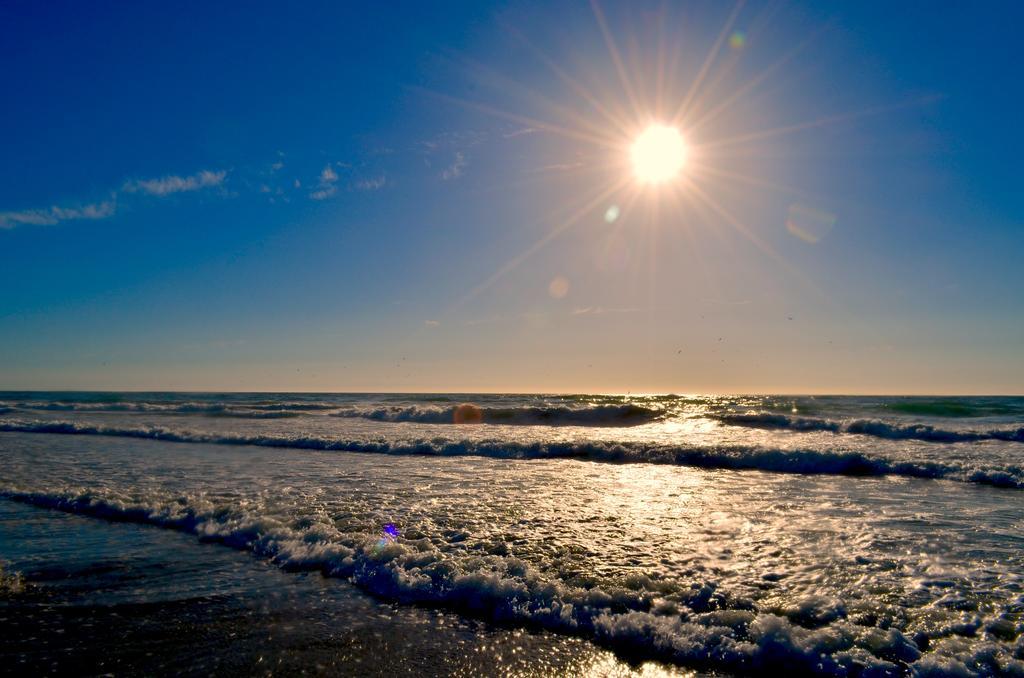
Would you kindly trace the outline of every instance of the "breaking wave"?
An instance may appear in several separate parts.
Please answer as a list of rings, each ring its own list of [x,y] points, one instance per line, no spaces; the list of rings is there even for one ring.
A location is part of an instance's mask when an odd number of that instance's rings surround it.
[[[594,405],[587,407],[571,407],[558,405],[522,407],[480,407],[465,405],[447,407],[389,406],[370,408],[342,408],[333,416],[359,418],[387,422],[405,422],[447,424],[455,423],[459,414],[467,408],[479,416],[478,423],[510,425],[587,426],[629,426],[649,423],[663,417],[662,411],[631,404],[615,405]]]
[[[904,634],[899,628],[858,623],[849,618],[844,602],[811,595],[790,610],[761,607],[749,600],[732,596],[710,580],[670,586],[642,576],[619,583],[583,588],[546,575],[512,555],[482,555],[467,559],[450,558],[427,538],[384,541],[371,534],[342,533],[330,519],[309,516],[283,521],[232,506],[218,506],[183,495],[127,502],[85,491],[29,492],[2,490],[0,496],[26,504],[114,521],[142,523],[176,530],[255,554],[288,571],[318,571],[326,576],[343,578],[371,594],[397,602],[447,608],[477,618],[577,635],[632,655],[738,674],[894,675],[989,674],[1020,665],[1003,646],[990,643],[974,654],[955,658],[929,650],[930,637]]]
[[[965,430],[947,430],[924,424],[896,424],[874,419],[855,419],[843,421],[805,417],[799,417],[763,412],[716,414],[715,419],[728,425],[800,431],[826,431],[836,433],[858,434],[893,440],[911,439],[932,442],[950,443],[959,442],[976,442],[988,440],[996,440],[1008,442],[1024,442],[1024,428],[994,429],[985,431]]]
[[[752,446],[691,446],[630,442],[527,442],[488,440],[419,439],[402,441],[336,439],[327,437],[224,434],[215,434],[156,427],[125,428],[61,421],[8,421],[0,421],[0,432],[116,436],[168,442],[254,446],[311,450],[404,455],[444,456],[479,456],[503,459],[536,459],[569,458],[603,462],[672,464],[711,469],[751,470],[814,475],[873,476],[889,475],[968,482],[1004,488],[1024,489],[1024,466],[979,467],[919,460],[903,461],[851,451],[792,450]]]
[[[404,422],[438,424],[454,424],[460,412],[470,412],[475,423],[513,425],[579,426],[632,426],[652,422],[664,416],[662,411],[633,404],[605,404],[576,407],[560,405],[509,407],[480,407],[454,404],[449,406],[387,405],[372,407],[345,406],[337,403],[317,402],[230,403],[222,402],[156,402],[134,401],[90,402],[58,401],[50,402],[27,401],[23,402],[0,402],[0,414],[22,411],[188,415],[255,419],[284,418],[327,413],[340,417],[399,423]]]

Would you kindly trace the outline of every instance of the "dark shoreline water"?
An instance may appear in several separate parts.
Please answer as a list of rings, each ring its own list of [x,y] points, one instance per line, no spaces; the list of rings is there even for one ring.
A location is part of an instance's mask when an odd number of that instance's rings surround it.
[[[149,526],[117,524],[0,500],[0,554],[24,580],[19,593],[0,593],[0,660],[5,674],[94,675],[250,675],[259,674],[368,675],[491,675],[498,667],[503,675],[587,675],[678,674],[674,668],[648,662],[631,663],[580,638],[534,630],[497,626],[446,611],[396,605],[369,597],[344,581],[323,577],[317,572],[284,572],[263,561],[216,544],[199,544],[187,536]]]

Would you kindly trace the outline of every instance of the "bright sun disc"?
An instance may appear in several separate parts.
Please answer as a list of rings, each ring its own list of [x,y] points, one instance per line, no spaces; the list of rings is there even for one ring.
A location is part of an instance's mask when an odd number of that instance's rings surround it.
[[[631,152],[634,170],[637,179],[646,183],[660,183],[671,179],[678,175],[686,161],[686,143],[677,128],[661,125],[651,125],[634,142]]]

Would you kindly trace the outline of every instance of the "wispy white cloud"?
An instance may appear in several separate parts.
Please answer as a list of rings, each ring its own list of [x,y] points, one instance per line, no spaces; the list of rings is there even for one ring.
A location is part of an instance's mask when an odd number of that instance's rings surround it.
[[[439,133],[427,139],[415,143],[415,149],[428,155],[443,150],[456,150],[460,148],[467,148],[476,146],[487,140],[489,134],[483,131],[465,130],[461,131],[448,131]]]
[[[318,188],[310,193],[310,198],[314,200],[324,200],[332,196],[336,193],[337,188],[335,184],[338,179],[338,175],[329,164],[324,167],[319,176]]]
[[[8,229],[20,225],[51,225],[66,221],[79,220],[99,220],[112,216],[117,211],[117,198],[119,194],[138,194],[161,197],[175,193],[193,191],[223,185],[228,171],[213,171],[205,170],[190,176],[169,175],[154,179],[132,180],[125,182],[120,189],[112,192],[109,200],[76,206],[63,206],[55,205],[48,208],[0,212],[0,228]]]
[[[505,138],[512,138],[525,135],[531,134],[537,132],[537,129],[532,127],[526,127],[514,130],[513,130],[502,135]]]
[[[463,153],[460,151],[455,153],[455,157],[453,163],[441,172],[441,178],[446,181],[460,177],[468,163]]]
[[[227,175],[227,171],[212,171],[204,170],[194,175],[185,177],[174,175],[169,175],[159,178],[126,182],[121,190],[127,193],[139,192],[160,197],[181,192],[188,192],[222,185]]]
[[[537,168],[535,171],[539,173],[546,172],[562,172],[577,169],[584,166],[584,162],[572,162],[570,163],[559,163],[547,165]]]
[[[440,321],[436,320],[429,319],[424,321],[425,326],[430,327],[436,327],[440,325]]]
[[[320,175],[320,184],[327,184],[334,183],[338,178],[337,174],[330,165],[325,166]]]
[[[352,186],[353,189],[359,191],[374,191],[382,188],[386,185],[387,181],[385,174],[373,178],[363,179],[355,182]]]
[[[571,311],[571,315],[577,316],[582,315],[599,315],[612,314],[635,313],[640,312],[644,309],[633,307],[607,308],[599,306],[585,307],[576,308]]]
[[[96,220],[108,218],[116,212],[116,200],[112,200],[72,207],[53,206],[46,209],[41,209],[7,212],[0,212],[0,228],[8,229],[20,225],[53,225],[63,221],[80,220]]]
[[[318,201],[327,199],[333,196],[336,192],[336,187],[332,185],[324,188],[318,189],[310,193],[310,198]]]

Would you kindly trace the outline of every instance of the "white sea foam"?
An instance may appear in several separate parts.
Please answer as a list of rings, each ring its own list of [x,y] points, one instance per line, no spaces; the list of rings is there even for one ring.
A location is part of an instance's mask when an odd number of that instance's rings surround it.
[[[7,490],[1,496],[39,506],[112,520],[139,522],[183,531],[264,557],[285,570],[317,570],[328,576],[345,578],[366,591],[391,600],[450,608],[469,615],[504,623],[523,624],[584,636],[635,655],[663,659],[705,669],[742,673],[771,673],[782,671],[822,675],[948,675],[962,669],[966,675],[1020,674],[1024,666],[1010,645],[988,641],[969,656],[944,654],[942,644],[908,638],[900,630],[850,621],[842,603],[812,598],[781,615],[719,591],[713,582],[694,582],[688,587],[653,590],[608,586],[581,588],[547,576],[515,557],[486,555],[453,561],[424,538],[381,543],[374,535],[343,534],[330,520],[306,519],[288,523],[239,508],[205,506],[202,500],[183,496],[133,503],[92,492],[21,492]]]

